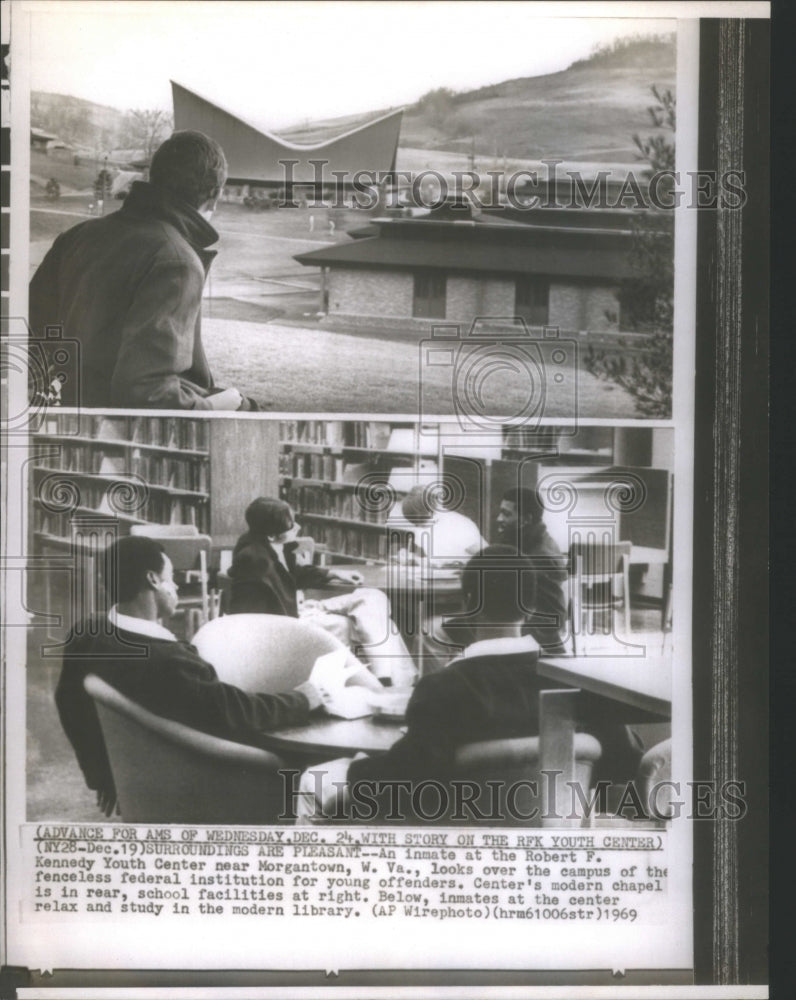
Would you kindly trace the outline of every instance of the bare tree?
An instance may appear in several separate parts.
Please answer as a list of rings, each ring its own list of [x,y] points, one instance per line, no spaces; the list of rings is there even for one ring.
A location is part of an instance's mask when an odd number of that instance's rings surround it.
[[[143,150],[146,160],[151,160],[152,156],[157,148],[173,129],[173,122],[171,117],[166,111],[155,109],[134,109],[126,113],[122,134],[125,147]]]
[[[638,413],[643,416],[670,418],[672,405],[674,255],[674,220],[671,210],[651,208],[632,223],[633,239],[631,253],[634,274],[622,282],[621,291],[623,326],[649,334],[646,351],[632,358],[622,351],[618,354],[589,347],[584,360],[586,368],[594,374],[619,384],[633,396]],[[671,91],[652,86],[651,91],[657,103],[648,110],[653,127],[665,130],[661,133],[643,137],[636,134],[631,137],[639,151],[639,158],[648,161],[651,167],[644,172],[648,177],[660,172],[673,170],[675,163],[676,100]],[[670,195],[674,179],[663,177],[668,183],[659,185],[659,196]]]

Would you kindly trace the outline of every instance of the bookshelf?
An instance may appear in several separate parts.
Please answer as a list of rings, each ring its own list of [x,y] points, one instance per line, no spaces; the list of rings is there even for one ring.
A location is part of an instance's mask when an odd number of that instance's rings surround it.
[[[137,416],[111,417],[81,414],[48,415],[41,429],[30,439],[28,551],[37,557],[36,567],[29,572],[30,607],[45,607],[47,615],[55,615],[62,627],[68,627],[79,605],[81,616],[97,609],[103,550],[113,538],[127,535],[133,525],[190,525],[212,538],[210,569],[218,567],[221,549],[230,549],[245,528],[244,511],[249,502],[258,495],[278,495],[278,433],[277,421]]]
[[[209,531],[210,472],[209,465],[209,429],[206,421],[178,418],[59,415],[47,418],[43,431],[33,436],[31,471],[32,528],[34,544],[70,540],[72,518],[81,514],[99,522],[104,518],[118,522],[120,534],[129,524],[194,525],[202,533]],[[67,492],[64,484],[72,484]]]
[[[388,540],[387,519],[393,505],[415,485],[437,481],[441,467],[439,427],[417,423],[375,421],[291,420],[280,422],[279,464],[280,496],[292,506],[301,522],[318,543],[325,546],[331,559],[373,562],[386,562]]]

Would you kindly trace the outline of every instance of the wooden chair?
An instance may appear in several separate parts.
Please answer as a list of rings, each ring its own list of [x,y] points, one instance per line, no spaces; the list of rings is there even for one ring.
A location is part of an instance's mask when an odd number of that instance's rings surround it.
[[[131,534],[151,537],[159,541],[172,563],[175,573],[183,579],[177,613],[183,613],[185,624],[185,638],[190,641],[196,630],[213,617],[211,609],[219,607],[216,595],[211,598],[209,587],[208,561],[212,546],[211,536],[200,534],[194,525],[132,525]]]
[[[217,738],[155,715],[129,699],[95,675],[89,675],[84,682],[85,690],[94,700],[103,734],[123,820],[136,823],[223,824],[270,824],[278,822],[283,809],[284,794],[279,769],[285,766],[279,757],[264,750]]]
[[[632,543],[628,541],[614,542],[609,535],[599,538],[592,534],[586,541],[574,543],[570,549],[571,578],[570,583],[573,647],[578,636],[601,634],[607,635],[613,633],[613,615],[616,610],[622,614],[624,634],[631,632],[629,571]]]
[[[293,688],[307,679],[318,656],[343,647],[341,642],[323,629],[290,617],[264,614],[237,614],[222,616],[202,626],[193,637],[193,642],[201,656],[213,665],[222,680],[250,692],[280,693]]]

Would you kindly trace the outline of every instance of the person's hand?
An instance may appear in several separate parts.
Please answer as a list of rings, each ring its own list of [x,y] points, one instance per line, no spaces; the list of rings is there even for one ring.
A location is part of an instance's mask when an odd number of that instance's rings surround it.
[[[309,677],[308,681],[320,689],[325,689],[331,691],[344,687],[349,679],[361,669],[361,665],[350,660],[347,648],[343,647],[329,653],[319,656],[316,660]]]
[[[345,571],[331,569],[327,578],[331,581],[335,581],[346,584],[351,584],[355,586],[361,585],[364,579],[362,574],[356,571]]]
[[[207,397],[208,402],[214,411],[233,410],[239,410],[243,402],[243,398],[240,392],[235,388],[228,388]]]
[[[306,599],[301,601],[299,606],[301,611],[317,611],[322,610],[322,603],[315,599]]]

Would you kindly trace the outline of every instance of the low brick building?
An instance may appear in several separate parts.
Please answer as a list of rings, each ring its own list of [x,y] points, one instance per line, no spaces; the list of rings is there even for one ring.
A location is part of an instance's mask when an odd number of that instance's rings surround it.
[[[390,326],[401,324],[424,332],[440,320],[469,324],[477,317],[523,317],[531,327],[555,326],[568,331],[604,333],[621,331],[620,282],[633,274],[630,249],[633,235],[628,217],[618,221],[616,212],[605,217],[606,229],[596,211],[593,225],[584,225],[583,212],[572,212],[573,225],[561,225],[561,211],[547,219],[537,213],[531,225],[488,216],[457,221],[446,218],[379,219],[355,233],[353,241],[295,255],[300,264],[322,268],[322,311],[348,322]]]

